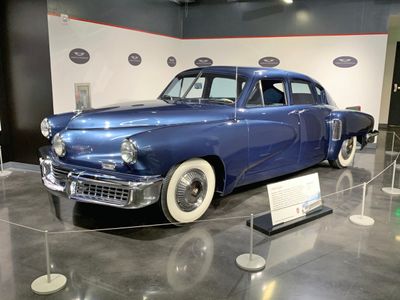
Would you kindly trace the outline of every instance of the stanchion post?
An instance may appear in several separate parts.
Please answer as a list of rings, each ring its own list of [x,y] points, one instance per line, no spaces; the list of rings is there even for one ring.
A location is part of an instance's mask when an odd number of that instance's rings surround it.
[[[46,230],[45,233],[45,244],[46,262],[47,280],[47,281],[49,284],[51,280],[50,271],[50,256],[49,252],[48,237],[48,230]]]
[[[236,258],[236,263],[239,267],[240,268],[247,271],[259,271],[265,268],[266,263],[264,258],[258,255],[253,253],[253,234],[254,220],[254,216],[255,215],[251,214],[250,219],[250,249],[249,253],[247,253],[240,255]]]
[[[4,177],[10,175],[11,173],[11,171],[4,171],[3,161],[2,154],[2,149],[0,145],[0,167],[1,165],[0,173],[0,177]]]
[[[365,216],[365,205],[367,188],[367,184],[365,181],[363,184],[363,192],[362,201],[361,214],[359,215],[351,215],[349,218],[352,223],[363,226],[372,226],[374,223],[374,219],[368,216]]]
[[[253,234],[254,220],[254,216],[255,215],[251,214],[250,223],[250,255],[249,259],[252,260],[253,256]]]
[[[383,186],[382,191],[388,194],[395,195],[400,195],[400,190],[399,188],[395,188],[394,186],[396,174],[397,158],[393,163],[393,171],[392,176],[391,187],[384,187]]]
[[[51,274],[50,265],[50,255],[48,239],[48,229],[44,233],[45,254],[46,258],[46,275],[41,276],[34,280],[31,285],[31,289],[37,294],[42,295],[47,295],[55,293],[63,289],[66,285],[67,279],[64,275],[60,274]]]

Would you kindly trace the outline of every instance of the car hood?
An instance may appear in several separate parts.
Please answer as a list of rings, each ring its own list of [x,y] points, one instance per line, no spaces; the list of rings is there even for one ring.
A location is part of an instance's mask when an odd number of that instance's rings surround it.
[[[164,102],[160,100],[148,101],[131,105],[117,106],[92,110],[83,112],[72,118],[66,129],[104,129],[155,126],[162,126],[205,122],[222,121],[232,119],[234,111],[233,107],[225,105],[177,103],[173,104]]]

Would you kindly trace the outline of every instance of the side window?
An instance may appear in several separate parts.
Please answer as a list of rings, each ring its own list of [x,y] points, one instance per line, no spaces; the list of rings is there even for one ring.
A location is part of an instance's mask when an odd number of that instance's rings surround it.
[[[200,77],[196,82],[187,95],[186,98],[200,98],[202,97],[205,83],[205,79],[204,77]],[[183,82],[181,94],[180,96],[183,96],[183,93],[185,93],[191,84],[194,79],[195,78],[190,79],[188,78],[184,78],[184,82]]]
[[[291,82],[292,96],[292,103],[293,105],[306,104],[315,104],[316,102],[313,95],[309,84],[305,82]]]
[[[177,77],[171,85],[171,88],[165,92],[165,95],[173,97],[181,97],[187,90],[195,78],[196,77],[186,77],[178,79]],[[187,98],[194,98],[201,97],[203,92],[204,87],[205,79],[206,78],[202,77],[197,80],[197,81],[189,93],[188,92]]]
[[[318,100],[317,102],[322,104],[326,104],[327,103],[325,95],[325,91],[321,88],[318,86],[316,86],[316,91]]]
[[[217,77],[212,80],[212,81],[210,93],[210,98],[228,98],[235,99],[236,97],[236,81],[235,79],[227,78]]]
[[[284,86],[283,82],[280,80],[275,80],[269,79],[267,80],[262,80],[257,83],[254,88],[250,96],[246,106],[249,107],[253,107],[262,106],[260,107],[269,106],[281,106],[286,105]]]

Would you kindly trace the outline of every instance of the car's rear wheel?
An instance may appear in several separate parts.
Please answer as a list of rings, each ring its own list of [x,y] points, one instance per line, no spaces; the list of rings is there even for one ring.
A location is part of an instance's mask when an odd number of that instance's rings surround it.
[[[173,167],[168,173],[164,181],[161,194],[161,206],[164,214],[169,221],[173,223],[185,223],[192,222],[198,219],[205,213],[211,202],[214,194],[216,178],[213,167],[204,159],[194,158]]]
[[[357,140],[355,136],[343,141],[342,146],[339,152],[338,156],[336,160],[329,160],[329,162],[332,167],[339,168],[344,168],[348,166],[352,163],[353,160],[355,155],[356,147]]]

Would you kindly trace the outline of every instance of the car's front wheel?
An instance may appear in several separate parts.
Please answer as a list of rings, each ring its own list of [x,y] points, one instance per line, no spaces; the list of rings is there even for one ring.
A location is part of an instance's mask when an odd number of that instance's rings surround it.
[[[343,141],[342,146],[339,152],[338,156],[336,160],[329,160],[329,162],[332,167],[339,168],[344,168],[350,165],[352,162],[354,158],[356,149],[357,138],[355,136]]]
[[[213,167],[204,159],[194,158],[173,167],[168,173],[164,181],[161,194],[161,206],[164,214],[169,221],[173,223],[185,223],[192,222],[198,219],[205,213],[211,202],[214,194],[216,178]]]

